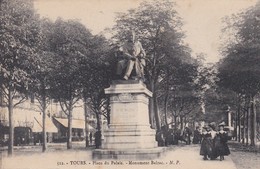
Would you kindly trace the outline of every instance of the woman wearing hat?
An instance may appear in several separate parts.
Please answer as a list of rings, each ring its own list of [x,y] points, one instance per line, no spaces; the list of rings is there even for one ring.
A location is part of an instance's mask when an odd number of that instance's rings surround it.
[[[204,126],[202,130],[202,135],[201,133],[202,139],[200,151],[200,155],[204,156],[203,157],[203,160],[208,160],[208,156],[211,157],[213,149],[213,147],[211,139],[210,128],[208,126]]]
[[[209,134],[210,132],[211,137],[210,139],[212,147],[212,151],[210,155],[210,159],[213,160],[217,158],[218,157],[215,146],[215,141],[217,133],[216,129],[217,127],[216,128],[216,124],[215,122],[211,122],[209,125],[210,129]]]
[[[228,139],[228,135],[226,131],[224,131],[224,129],[225,123],[223,122],[219,124],[219,132],[217,134],[215,143],[215,147],[217,155],[220,156],[220,161],[224,160],[224,156],[230,154],[230,152],[229,148],[227,144]]]

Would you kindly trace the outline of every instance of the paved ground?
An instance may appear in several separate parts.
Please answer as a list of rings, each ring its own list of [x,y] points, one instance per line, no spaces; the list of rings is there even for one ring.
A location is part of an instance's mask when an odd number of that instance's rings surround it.
[[[245,152],[240,151],[232,153],[230,157],[231,157],[231,158],[234,162],[236,165],[237,169],[260,169],[260,155],[259,153],[249,152]]]
[[[191,145],[193,146],[186,146],[181,148],[177,148],[176,150],[168,152],[167,156],[165,158],[166,160],[172,158],[176,161],[177,159],[180,163],[180,166],[179,164],[178,168],[185,169],[236,169],[235,165],[229,156],[224,158],[226,159],[223,161],[219,161],[219,159],[213,160],[208,160],[206,161],[202,160],[202,156],[199,156],[199,147],[197,146]]]
[[[125,169],[132,168],[136,169],[141,168],[161,168],[166,169],[170,168],[183,169],[236,169],[235,165],[230,157],[226,157],[224,161],[219,161],[218,159],[213,161],[204,161],[200,155],[199,157],[199,147],[195,145],[188,146],[172,147],[164,156],[158,159],[154,160],[144,160],[140,161],[134,160],[128,161],[130,160],[120,161],[113,160],[93,161],[91,158],[91,149],[80,149],[66,150],[61,148],[57,151],[54,151],[55,149],[50,148],[50,150],[43,154],[40,152],[40,148],[31,150],[29,149],[25,149],[20,152],[16,152],[16,155],[12,157],[8,157],[3,153],[2,165],[2,169],[75,169],[82,169],[86,168],[90,169],[95,168],[95,169],[100,168],[100,169],[107,168],[116,168]]]
[[[229,144],[232,153],[230,156],[231,158],[234,162],[237,168],[238,169],[260,169],[260,145],[258,141],[258,147],[254,147],[246,146],[240,143],[234,142]]]

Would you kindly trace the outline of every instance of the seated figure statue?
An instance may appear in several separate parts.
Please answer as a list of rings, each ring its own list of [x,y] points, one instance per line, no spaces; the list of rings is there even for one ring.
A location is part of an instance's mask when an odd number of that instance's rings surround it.
[[[144,75],[145,57],[146,55],[141,43],[137,40],[135,38],[135,33],[133,32],[129,32],[127,36],[127,40],[124,44],[120,49],[122,53],[121,55],[122,59],[117,64],[116,75],[121,79],[128,80],[129,78],[141,80],[144,80]],[[133,77],[135,76],[130,76],[134,73],[137,76]]]

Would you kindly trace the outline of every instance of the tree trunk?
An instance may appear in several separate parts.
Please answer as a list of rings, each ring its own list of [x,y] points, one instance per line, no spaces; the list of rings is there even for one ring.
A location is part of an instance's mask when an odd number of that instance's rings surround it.
[[[155,128],[154,123],[154,93],[153,94],[153,95],[149,100],[149,122],[151,126],[151,128]],[[150,83],[150,88],[151,92],[154,92],[154,87],[154,83],[152,79]]]
[[[88,116],[87,105],[86,98],[84,98],[84,106],[85,120],[85,128],[86,138],[86,142],[85,143],[86,147],[89,147],[90,143],[89,145],[89,125],[88,122],[89,124],[88,119],[89,114]]]
[[[246,142],[246,127],[247,119],[246,118],[247,114],[247,110],[244,110],[243,115],[244,115],[243,120],[243,136],[242,143],[245,144]]]
[[[13,118],[13,89],[10,85],[8,93],[8,103],[9,119],[9,137],[8,152],[8,156],[12,156],[13,155],[13,151],[14,137],[14,133]]]
[[[43,115],[42,120],[43,125],[43,129],[42,133],[43,137],[42,137],[43,139],[42,152],[45,152],[47,148],[47,144],[46,129],[46,98],[45,94],[43,94],[42,99],[42,107],[43,113],[42,111]]]
[[[180,120],[181,128],[182,130],[184,128],[183,123],[183,118],[184,117],[180,116]]]
[[[235,123],[234,127],[235,135],[235,141],[239,140],[238,139],[238,130],[237,132],[238,126],[237,127],[238,123],[238,111],[236,111],[235,114]]]
[[[248,109],[246,116],[247,125],[246,140],[246,145],[250,144],[249,143],[249,139],[250,135],[249,136],[250,128],[250,120],[249,116],[250,112],[250,103],[251,102],[247,101],[247,111]]]
[[[175,114],[174,119],[174,128],[176,131],[177,127],[177,116]]]
[[[95,112],[97,121],[97,131],[101,131],[100,117],[99,112]]]
[[[251,124],[250,136],[251,144],[249,145],[254,146],[256,145],[256,117],[255,104],[255,100],[253,95],[251,98],[251,106],[250,104],[251,109],[251,113],[250,116],[251,114],[250,118]]]
[[[102,134],[103,134],[101,130],[102,130],[101,127],[102,120],[101,119],[101,115],[99,110],[97,110],[95,111],[97,122],[97,130],[95,134],[94,133],[95,140],[95,144],[96,148],[100,148],[100,147],[102,144]]]
[[[240,102],[239,100],[237,115],[237,129],[238,127],[237,132],[237,136],[238,142],[241,142],[241,111]]]
[[[168,89],[165,97],[164,106],[164,110],[165,124],[167,127],[168,128],[167,114],[168,110],[168,103],[169,95],[169,91]]]
[[[67,145],[67,149],[71,149],[72,147],[72,107],[71,103],[69,103],[68,116],[68,132]]]
[[[154,95],[154,110],[155,116],[156,128],[157,130],[161,130],[161,127],[160,118],[158,105],[157,96],[155,92]]]

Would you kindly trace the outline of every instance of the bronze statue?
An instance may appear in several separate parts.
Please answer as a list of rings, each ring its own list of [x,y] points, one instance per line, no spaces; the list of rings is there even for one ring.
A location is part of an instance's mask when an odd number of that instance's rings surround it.
[[[116,73],[119,78],[120,76],[120,79],[128,80],[130,78],[135,79],[139,79],[144,80],[144,74],[145,58],[146,54],[143,48],[141,43],[137,40],[135,38],[135,33],[133,32],[129,32],[127,36],[127,40],[124,45],[120,48],[122,55],[122,60],[120,60],[117,64],[117,68]],[[134,74],[137,76],[132,76],[130,75]]]

